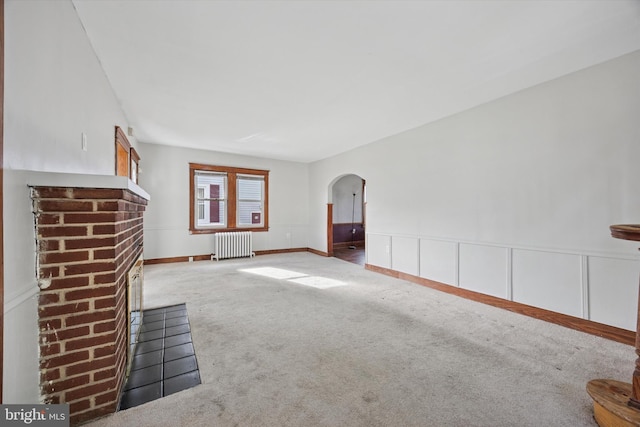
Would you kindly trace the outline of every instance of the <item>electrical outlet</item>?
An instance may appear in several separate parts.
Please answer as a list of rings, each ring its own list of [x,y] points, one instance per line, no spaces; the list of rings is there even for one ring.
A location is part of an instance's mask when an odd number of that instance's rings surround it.
[[[86,133],[82,132],[81,135],[81,147],[83,151],[87,151],[87,137]]]
[[[193,260],[193,256],[189,256],[189,262],[193,262],[194,258]]]

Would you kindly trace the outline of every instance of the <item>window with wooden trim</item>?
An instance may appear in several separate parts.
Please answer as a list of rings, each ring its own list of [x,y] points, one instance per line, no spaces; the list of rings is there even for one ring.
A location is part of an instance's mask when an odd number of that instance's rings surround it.
[[[269,171],[189,163],[190,177],[190,233],[213,233],[223,231],[268,231],[268,181]]]

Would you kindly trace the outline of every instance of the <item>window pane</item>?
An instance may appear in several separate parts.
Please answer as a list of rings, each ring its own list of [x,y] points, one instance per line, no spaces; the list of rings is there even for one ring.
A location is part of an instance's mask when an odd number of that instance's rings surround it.
[[[198,201],[198,220],[204,220],[205,214],[204,201]]]
[[[251,225],[255,226],[262,225],[262,202],[252,202],[238,201],[238,213],[237,218],[238,224],[244,226]]]
[[[262,194],[263,180],[259,178],[238,177],[238,196],[239,200],[245,200],[262,201]]]
[[[237,208],[237,224],[240,226],[260,226],[264,225],[263,208],[264,181],[262,177],[252,176],[243,176],[237,178],[238,193]]]
[[[225,198],[226,190],[226,175],[222,174],[202,172],[197,172],[195,176],[196,195],[197,213],[196,223],[197,227],[226,226],[226,202]]]

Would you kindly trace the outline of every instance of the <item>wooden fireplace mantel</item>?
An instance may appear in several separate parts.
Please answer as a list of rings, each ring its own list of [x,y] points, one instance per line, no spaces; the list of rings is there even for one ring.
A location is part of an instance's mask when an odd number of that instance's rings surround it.
[[[587,390],[594,402],[594,416],[600,427],[617,427],[640,426],[640,301],[639,299],[636,334],[636,353],[637,357],[631,383],[626,383],[608,379],[599,379],[588,381]],[[620,224],[610,226],[611,236],[620,239],[640,242],[640,224]]]

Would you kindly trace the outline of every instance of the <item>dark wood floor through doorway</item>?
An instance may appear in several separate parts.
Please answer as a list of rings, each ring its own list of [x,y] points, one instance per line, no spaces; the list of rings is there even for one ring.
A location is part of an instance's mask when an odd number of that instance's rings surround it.
[[[334,248],[334,257],[353,263],[358,264],[364,267],[365,259],[365,251],[364,247],[357,247],[356,249],[342,248]]]

